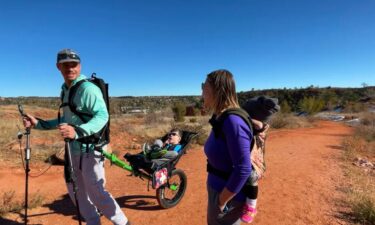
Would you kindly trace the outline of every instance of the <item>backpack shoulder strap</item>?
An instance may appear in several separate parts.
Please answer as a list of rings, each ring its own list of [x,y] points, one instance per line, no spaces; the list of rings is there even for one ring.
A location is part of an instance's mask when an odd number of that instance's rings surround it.
[[[217,118],[216,115],[213,115],[209,122],[211,124],[216,138],[220,138],[226,142],[226,139],[225,134],[222,129],[223,124],[225,119],[230,115],[236,115],[242,118],[248,126],[252,134],[253,132],[252,126],[250,121],[250,117],[247,112],[240,108],[231,108],[226,110]],[[207,159],[207,171],[225,180],[228,180],[230,176],[230,173],[219,170],[212,166]],[[250,144],[250,148],[249,150],[250,152],[254,144],[254,137]]]
[[[225,110],[222,114],[218,119],[224,122],[224,119],[228,117],[228,116],[232,114],[232,115],[236,115],[242,118],[249,127],[251,132],[252,130],[252,126],[250,121],[250,117],[248,113],[244,110],[240,108],[232,108]]]
[[[63,103],[63,99],[64,101],[65,94],[63,89],[61,89],[60,97],[60,101],[62,105]]]
[[[222,132],[222,127],[225,119],[230,115],[236,115],[242,118],[244,122],[248,125],[249,128],[251,133],[253,132],[252,126],[250,120],[250,118],[247,112],[244,110],[240,108],[231,108],[226,110],[218,117],[215,116],[217,115],[213,115],[209,122],[212,126],[213,130],[215,134],[215,137],[220,137],[224,139],[225,141],[225,136],[223,130]]]
[[[84,79],[79,81],[76,84],[70,88],[68,99],[68,104],[71,111],[73,113],[79,117],[83,122],[87,122],[87,120],[84,116],[92,117],[92,115],[91,114],[77,111],[77,106],[74,102],[74,98],[78,90],[82,83],[83,83],[89,80]]]

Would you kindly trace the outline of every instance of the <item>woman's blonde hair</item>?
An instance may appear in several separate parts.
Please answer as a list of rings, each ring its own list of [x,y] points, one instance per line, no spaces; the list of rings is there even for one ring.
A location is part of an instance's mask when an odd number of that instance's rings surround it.
[[[235,83],[232,73],[227,70],[222,69],[220,70],[216,70],[212,72],[207,75],[207,81],[212,88],[214,94],[214,98],[213,109],[214,113],[218,115],[224,110],[230,108],[239,108],[239,105],[236,92]]]

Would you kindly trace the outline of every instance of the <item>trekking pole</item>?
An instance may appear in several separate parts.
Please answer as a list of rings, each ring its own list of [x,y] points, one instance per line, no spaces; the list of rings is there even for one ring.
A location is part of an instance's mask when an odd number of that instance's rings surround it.
[[[28,219],[27,220],[28,198],[28,177],[30,169],[29,165],[31,149],[30,146],[30,127],[27,128],[25,133],[26,137],[25,157],[25,212],[24,219],[25,225],[27,225]]]
[[[26,145],[24,150],[25,152],[25,197],[25,209],[24,220],[24,224],[27,225],[28,219],[27,220],[28,214],[27,215],[28,203],[28,177],[30,169],[29,165],[31,149],[30,146],[30,139],[31,129],[30,127],[26,127],[25,129],[25,133],[23,134],[20,132],[19,131],[18,138],[19,139],[21,139],[23,135],[26,135]],[[19,103],[18,108],[19,112],[23,118],[27,117],[23,110],[22,104],[21,106]]]
[[[70,145],[70,141],[72,141],[68,138],[66,138],[64,139],[65,143],[65,149],[67,156],[68,163],[69,169],[69,173],[73,188],[73,190],[75,201],[77,212],[77,216],[79,221],[79,225],[83,224],[82,223],[80,211],[79,206],[78,198],[77,194],[78,188],[76,182],[76,177],[74,171],[72,160]]]

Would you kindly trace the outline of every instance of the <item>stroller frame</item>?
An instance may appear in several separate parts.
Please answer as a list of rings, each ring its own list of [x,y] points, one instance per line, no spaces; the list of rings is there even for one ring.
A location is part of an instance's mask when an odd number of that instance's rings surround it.
[[[173,207],[177,205],[181,200],[186,190],[187,186],[187,177],[184,171],[176,168],[176,166],[180,159],[186,152],[190,145],[190,141],[198,136],[198,133],[184,130],[183,129],[180,144],[182,145],[182,149],[179,152],[176,158],[170,160],[159,166],[161,168],[167,168],[168,171],[167,182],[161,186],[156,189],[156,197],[158,202],[161,207],[165,209]],[[139,170],[135,171],[131,165],[124,161],[118,158],[117,156],[102,149],[103,144],[99,145],[94,148],[98,151],[113,164],[121,168],[130,172],[134,175],[152,182],[154,175],[144,170]],[[172,194],[169,197],[169,191]],[[165,135],[162,139],[163,139],[167,136]],[[177,181],[173,180],[177,179]]]

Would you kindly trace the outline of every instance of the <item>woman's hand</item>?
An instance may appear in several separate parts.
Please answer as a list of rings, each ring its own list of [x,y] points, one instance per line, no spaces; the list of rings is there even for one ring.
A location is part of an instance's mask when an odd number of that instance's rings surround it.
[[[228,210],[227,209],[226,204],[221,206],[219,204],[219,207],[220,211],[224,213]]]
[[[221,212],[223,212],[226,205],[226,202],[224,205],[220,199],[221,194],[220,196],[219,194],[219,199],[218,203],[219,205],[218,206]]]
[[[220,208],[221,212],[225,212],[226,210],[226,206],[229,201],[235,196],[235,193],[230,192],[227,188],[224,188],[222,192],[219,194],[218,203],[219,204],[218,207]]]

